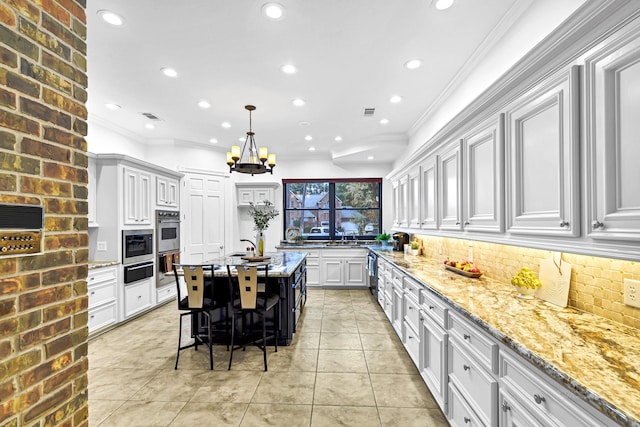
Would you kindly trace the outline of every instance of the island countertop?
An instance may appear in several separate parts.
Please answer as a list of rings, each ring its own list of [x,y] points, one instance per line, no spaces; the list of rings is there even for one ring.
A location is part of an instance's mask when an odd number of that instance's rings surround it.
[[[516,298],[514,286],[483,276],[477,279],[467,278],[446,270],[441,262],[421,256],[405,255],[401,252],[383,251],[378,248],[371,248],[380,256],[394,264],[438,294],[457,311],[501,342],[534,364],[552,378],[565,386],[622,425],[640,426],[640,331],[605,318],[569,307],[561,308],[539,299],[527,300]]]
[[[298,252],[289,252],[267,253],[264,255],[270,258],[264,261],[268,263],[269,268],[268,277],[289,277],[295,272],[298,267],[306,258],[308,252],[300,251]],[[251,264],[251,263],[239,256],[227,256],[206,260],[202,262],[191,264],[208,265],[215,265],[214,276],[228,276],[226,265]]]

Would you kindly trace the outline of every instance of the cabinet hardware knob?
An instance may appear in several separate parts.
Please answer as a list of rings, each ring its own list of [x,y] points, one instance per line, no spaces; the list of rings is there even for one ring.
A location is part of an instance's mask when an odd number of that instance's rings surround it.
[[[470,366],[466,365],[463,365],[464,370],[466,371],[470,370]]]
[[[470,222],[469,221],[465,221],[464,224],[464,226],[469,226],[470,224]]]
[[[560,227],[564,227],[569,226],[569,222],[565,221],[563,221],[560,223]]]
[[[95,291],[93,291],[92,290],[91,295],[95,295]]]
[[[460,225],[461,223],[462,222],[458,221],[454,224],[456,225]]]
[[[96,315],[92,315],[89,317],[93,319],[95,316]]]
[[[468,417],[464,417],[464,420],[465,424],[472,422],[470,421],[472,420]]]
[[[601,222],[597,220],[594,223],[593,221],[592,227],[593,229],[604,228],[604,224]]]
[[[467,334],[464,334],[463,336],[465,340],[470,340],[471,336]]]
[[[502,408],[503,412],[507,412],[507,411],[511,410],[511,408],[506,401],[503,401]]]
[[[542,404],[540,403],[545,402],[545,398],[544,397],[537,394],[534,394],[534,399],[537,404]]]
[[[431,310],[434,310],[434,306],[429,306],[430,311]]]

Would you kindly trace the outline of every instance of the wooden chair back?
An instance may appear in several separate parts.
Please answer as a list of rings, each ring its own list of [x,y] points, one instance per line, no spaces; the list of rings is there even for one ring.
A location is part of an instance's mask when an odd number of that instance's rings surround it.
[[[239,291],[241,307],[243,309],[255,309],[256,307],[258,282],[257,281],[257,266],[238,266],[237,268]]]
[[[203,308],[204,298],[204,274],[202,266],[192,266],[184,265],[182,266],[184,278],[186,284],[188,301],[189,308]]]

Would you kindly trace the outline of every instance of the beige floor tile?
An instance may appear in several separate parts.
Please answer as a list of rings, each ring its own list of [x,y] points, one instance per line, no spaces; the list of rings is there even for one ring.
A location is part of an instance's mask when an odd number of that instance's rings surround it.
[[[365,426],[369,427],[374,426],[380,426],[380,419],[376,407],[340,406],[330,406],[314,405],[313,409],[311,427],[328,427],[341,426],[360,427]]]
[[[312,332],[299,330],[294,336],[291,346],[300,348],[313,349],[319,349],[320,339],[321,335],[319,331],[317,332]]]
[[[303,319],[298,326],[298,330],[297,333],[317,332],[321,332],[322,328],[322,319],[320,318],[318,319]]]
[[[359,333],[387,334],[393,332],[393,328],[388,320],[383,320],[367,319],[365,320],[356,320],[357,325]]]
[[[413,408],[392,408],[378,407],[379,414],[383,427],[448,427],[449,425],[445,417],[439,409]]]
[[[314,405],[345,406],[375,406],[375,401],[368,373],[318,373],[316,376],[316,381],[313,401]]]
[[[316,372],[318,360],[318,349],[308,349],[288,346],[290,347],[279,348],[278,352],[271,355],[268,361],[268,367],[269,371],[277,372],[278,371],[299,371]]]
[[[248,404],[244,403],[211,403],[191,402],[186,404],[178,414],[170,425],[170,427],[216,426],[239,426],[247,409]]]
[[[191,402],[216,402],[239,403],[249,403],[253,397],[263,374],[262,372],[240,371],[233,371],[220,370],[218,371],[209,372],[209,376],[204,385],[200,387],[192,397]]]
[[[167,370],[163,371],[144,385],[135,395],[130,400],[158,401],[188,402],[195,394],[207,381],[209,377],[209,371],[181,370]]]
[[[403,374],[415,375],[419,373],[414,363],[409,356],[404,350],[375,350],[373,351],[364,351],[368,369],[370,373]]]
[[[89,417],[88,421],[90,426],[97,426],[120,407],[120,406],[127,401],[121,400],[91,400],[89,406]]]
[[[302,312],[301,316],[301,320],[303,321],[309,319],[309,320],[314,319],[321,319],[323,316],[323,308],[321,307],[305,307]]]
[[[363,350],[319,350],[317,369],[318,372],[331,372],[336,373],[340,372],[351,373],[356,373],[360,372],[364,373],[368,372]]]
[[[264,373],[253,398],[250,403],[275,403],[298,404],[309,404],[313,403],[313,390],[316,374],[313,372],[273,372],[269,371]]]
[[[331,305],[325,305],[323,312],[323,319],[341,320],[344,319],[351,320],[355,319],[355,313],[352,305],[349,301],[348,303],[335,303]]]
[[[240,425],[242,427],[284,426],[291,427],[307,427],[310,425],[312,406],[308,405],[265,404],[250,404]]]
[[[152,427],[169,426],[176,416],[184,406],[185,402],[157,402],[135,401],[128,401],[123,404],[102,423],[99,427]]]
[[[258,371],[264,371],[264,356],[262,350],[254,346],[247,346],[245,351],[238,349],[233,352],[233,357],[231,366],[231,370]],[[267,367],[269,358],[273,354],[275,354],[275,348],[272,346],[267,346]],[[230,351],[227,356],[226,364],[224,369],[228,368],[229,359],[230,355]]]
[[[362,345],[360,339],[360,335],[356,333],[325,332],[323,332],[320,337],[320,349],[330,349],[353,350],[362,350]]]
[[[371,350],[400,350],[403,348],[399,338],[394,332],[391,332],[387,334],[367,334],[361,333],[360,337],[364,351]]]
[[[354,333],[358,332],[356,323],[355,318],[351,319],[338,319],[332,320],[323,318],[322,323],[322,332],[333,332]]]
[[[377,407],[401,407],[438,408],[437,404],[428,390],[422,378],[418,375],[376,374],[370,374],[371,382],[375,396]]]
[[[128,400],[148,382],[157,375],[158,371],[152,370],[120,369],[99,368],[95,368],[88,371],[88,379],[89,383],[88,392],[88,400]]]

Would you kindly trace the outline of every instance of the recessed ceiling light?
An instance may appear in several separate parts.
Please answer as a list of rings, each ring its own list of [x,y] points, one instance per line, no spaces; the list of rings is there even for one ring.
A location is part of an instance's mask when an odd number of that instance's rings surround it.
[[[449,8],[453,5],[454,1],[455,0],[434,0],[433,4],[436,9],[440,10],[444,10]]]
[[[382,119],[381,119],[379,123],[385,125],[389,123],[389,120],[385,118],[384,118]]]
[[[307,121],[300,121],[298,124],[301,126],[309,126],[311,123]]]
[[[262,6],[262,11],[265,16],[269,19],[275,21],[283,19],[285,15],[285,9],[281,4],[277,3],[267,3]]]
[[[333,139],[338,142],[342,141],[342,137],[341,136],[337,136]]]
[[[306,103],[306,101],[300,98],[295,98],[297,99],[293,99],[292,102],[293,105],[299,107],[304,106]]]
[[[200,108],[207,109],[211,107],[211,105],[208,101],[204,100],[202,100],[198,102],[198,105]]]
[[[243,142],[247,139],[244,137],[238,137],[238,141],[241,142]]]
[[[368,156],[367,159],[370,160],[374,160],[374,156]]]
[[[422,60],[418,59],[410,59],[404,63],[404,67],[407,69],[411,70],[419,68],[422,64]]]
[[[118,110],[122,107],[120,105],[113,103],[108,103],[104,105],[109,109],[112,110]]]
[[[308,135],[303,138],[307,141],[310,141],[314,138],[310,135]]]
[[[146,125],[145,123],[145,128],[148,129],[155,129],[155,126],[153,124],[149,123],[147,123]]]
[[[293,74],[297,73],[298,70],[297,69],[294,65],[290,64],[286,64],[281,66],[281,71],[286,74]]]
[[[225,121],[226,122],[222,122],[221,125],[223,128],[227,129],[231,127],[231,124],[230,123]]]
[[[402,97],[398,95],[395,95],[391,97],[390,100],[391,103],[398,103],[402,101]]]
[[[116,26],[122,26],[124,23],[124,19],[119,15],[115,13],[108,10],[99,10],[97,13],[104,21],[111,25]]]
[[[311,151],[315,151],[316,150],[315,147],[309,147],[309,149],[307,150]]]
[[[161,68],[161,70],[164,75],[168,77],[177,77],[178,75],[177,71],[174,69],[167,67],[163,67],[165,68]]]
[[[217,144],[218,142],[219,141],[215,138],[212,138],[208,141],[214,144]]]

